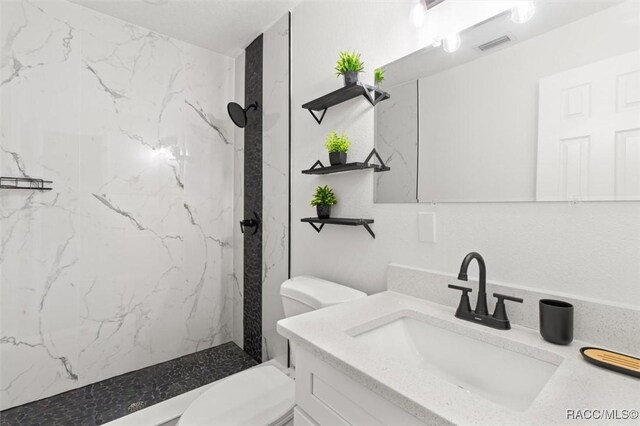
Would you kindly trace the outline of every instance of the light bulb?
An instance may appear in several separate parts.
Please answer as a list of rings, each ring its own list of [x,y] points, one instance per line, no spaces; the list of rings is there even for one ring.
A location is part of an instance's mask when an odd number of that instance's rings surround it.
[[[412,7],[410,15],[411,22],[414,27],[418,28],[422,26],[424,22],[427,9],[425,4],[423,0],[418,0],[418,2]]]
[[[525,23],[531,19],[535,13],[535,5],[533,1],[521,1],[518,5],[513,8],[511,12],[511,17],[512,21],[516,23],[521,24]]]
[[[444,51],[448,53],[452,53],[458,50],[461,44],[461,39],[459,33],[455,32],[447,36],[442,39],[442,47]]]

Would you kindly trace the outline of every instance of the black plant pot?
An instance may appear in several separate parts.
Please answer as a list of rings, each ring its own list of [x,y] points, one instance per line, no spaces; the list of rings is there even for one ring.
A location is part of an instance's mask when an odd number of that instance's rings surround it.
[[[358,81],[358,72],[347,72],[343,74],[344,78],[344,85],[346,86],[357,83]]]
[[[345,152],[330,152],[329,155],[329,160],[331,165],[333,166],[337,165],[346,164],[347,162],[347,153]]]
[[[319,219],[326,219],[330,218],[331,205],[318,205],[316,206],[317,210],[317,215]]]

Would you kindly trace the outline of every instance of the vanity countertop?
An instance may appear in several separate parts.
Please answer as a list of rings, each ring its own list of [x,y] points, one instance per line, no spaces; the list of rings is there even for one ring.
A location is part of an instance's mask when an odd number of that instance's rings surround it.
[[[568,346],[553,345],[543,340],[535,330],[514,325],[511,330],[501,331],[456,319],[452,308],[391,291],[385,291],[366,298],[281,320],[276,328],[280,334],[352,379],[426,423],[437,422],[461,424],[519,425],[524,424],[538,425],[576,422],[567,418],[567,410],[617,410],[614,414],[624,416],[623,410],[640,410],[640,380],[591,365],[582,358],[579,348],[593,345],[575,340]],[[427,319],[438,326],[467,336],[551,362],[559,363],[557,370],[526,411],[516,411],[497,404],[465,390],[430,373],[425,369],[417,369],[352,337],[358,333],[389,322],[403,316],[409,316],[419,320]],[[609,423],[616,420],[592,420],[590,424]],[[637,417],[626,421],[632,424],[639,421]]]

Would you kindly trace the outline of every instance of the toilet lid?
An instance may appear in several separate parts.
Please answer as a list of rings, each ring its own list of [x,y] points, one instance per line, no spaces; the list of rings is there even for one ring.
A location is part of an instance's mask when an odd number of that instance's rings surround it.
[[[294,406],[294,381],[275,367],[271,366],[266,366],[249,369],[233,375],[217,383],[199,397],[191,404],[180,418],[179,426],[187,426],[260,425],[262,426],[272,424],[287,414]]]
[[[289,279],[282,284],[280,288],[280,292],[281,296],[296,300],[309,306],[314,309],[318,309],[366,297],[366,293],[340,284],[315,277],[309,276],[297,276]]]

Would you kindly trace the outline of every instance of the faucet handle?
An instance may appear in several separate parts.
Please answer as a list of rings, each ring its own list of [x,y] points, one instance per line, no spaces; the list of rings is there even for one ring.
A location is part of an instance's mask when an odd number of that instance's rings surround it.
[[[449,284],[448,287],[454,289],[459,290],[463,292],[463,295],[465,295],[470,292],[472,292],[472,288],[471,288]]]
[[[454,289],[462,291],[462,295],[458,306],[456,312],[457,318],[462,313],[466,313],[471,312],[471,308],[468,293],[473,291],[471,288],[465,287],[449,284],[448,287]]]
[[[520,303],[523,303],[523,299],[521,298],[505,295],[497,293],[493,293],[493,296],[497,298],[497,301],[493,315],[493,318],[499,320],[504,321],[508,321],[508,319],[504,302],[506,300],[512,301]]]
[[[498,299],[498,303],[500,303],[501,300],[507,300],[516,302],[521,303],[523,303],[523,299],[521,298],[505,295],[497,293],[493,293],[493,296],[497,298]]]

